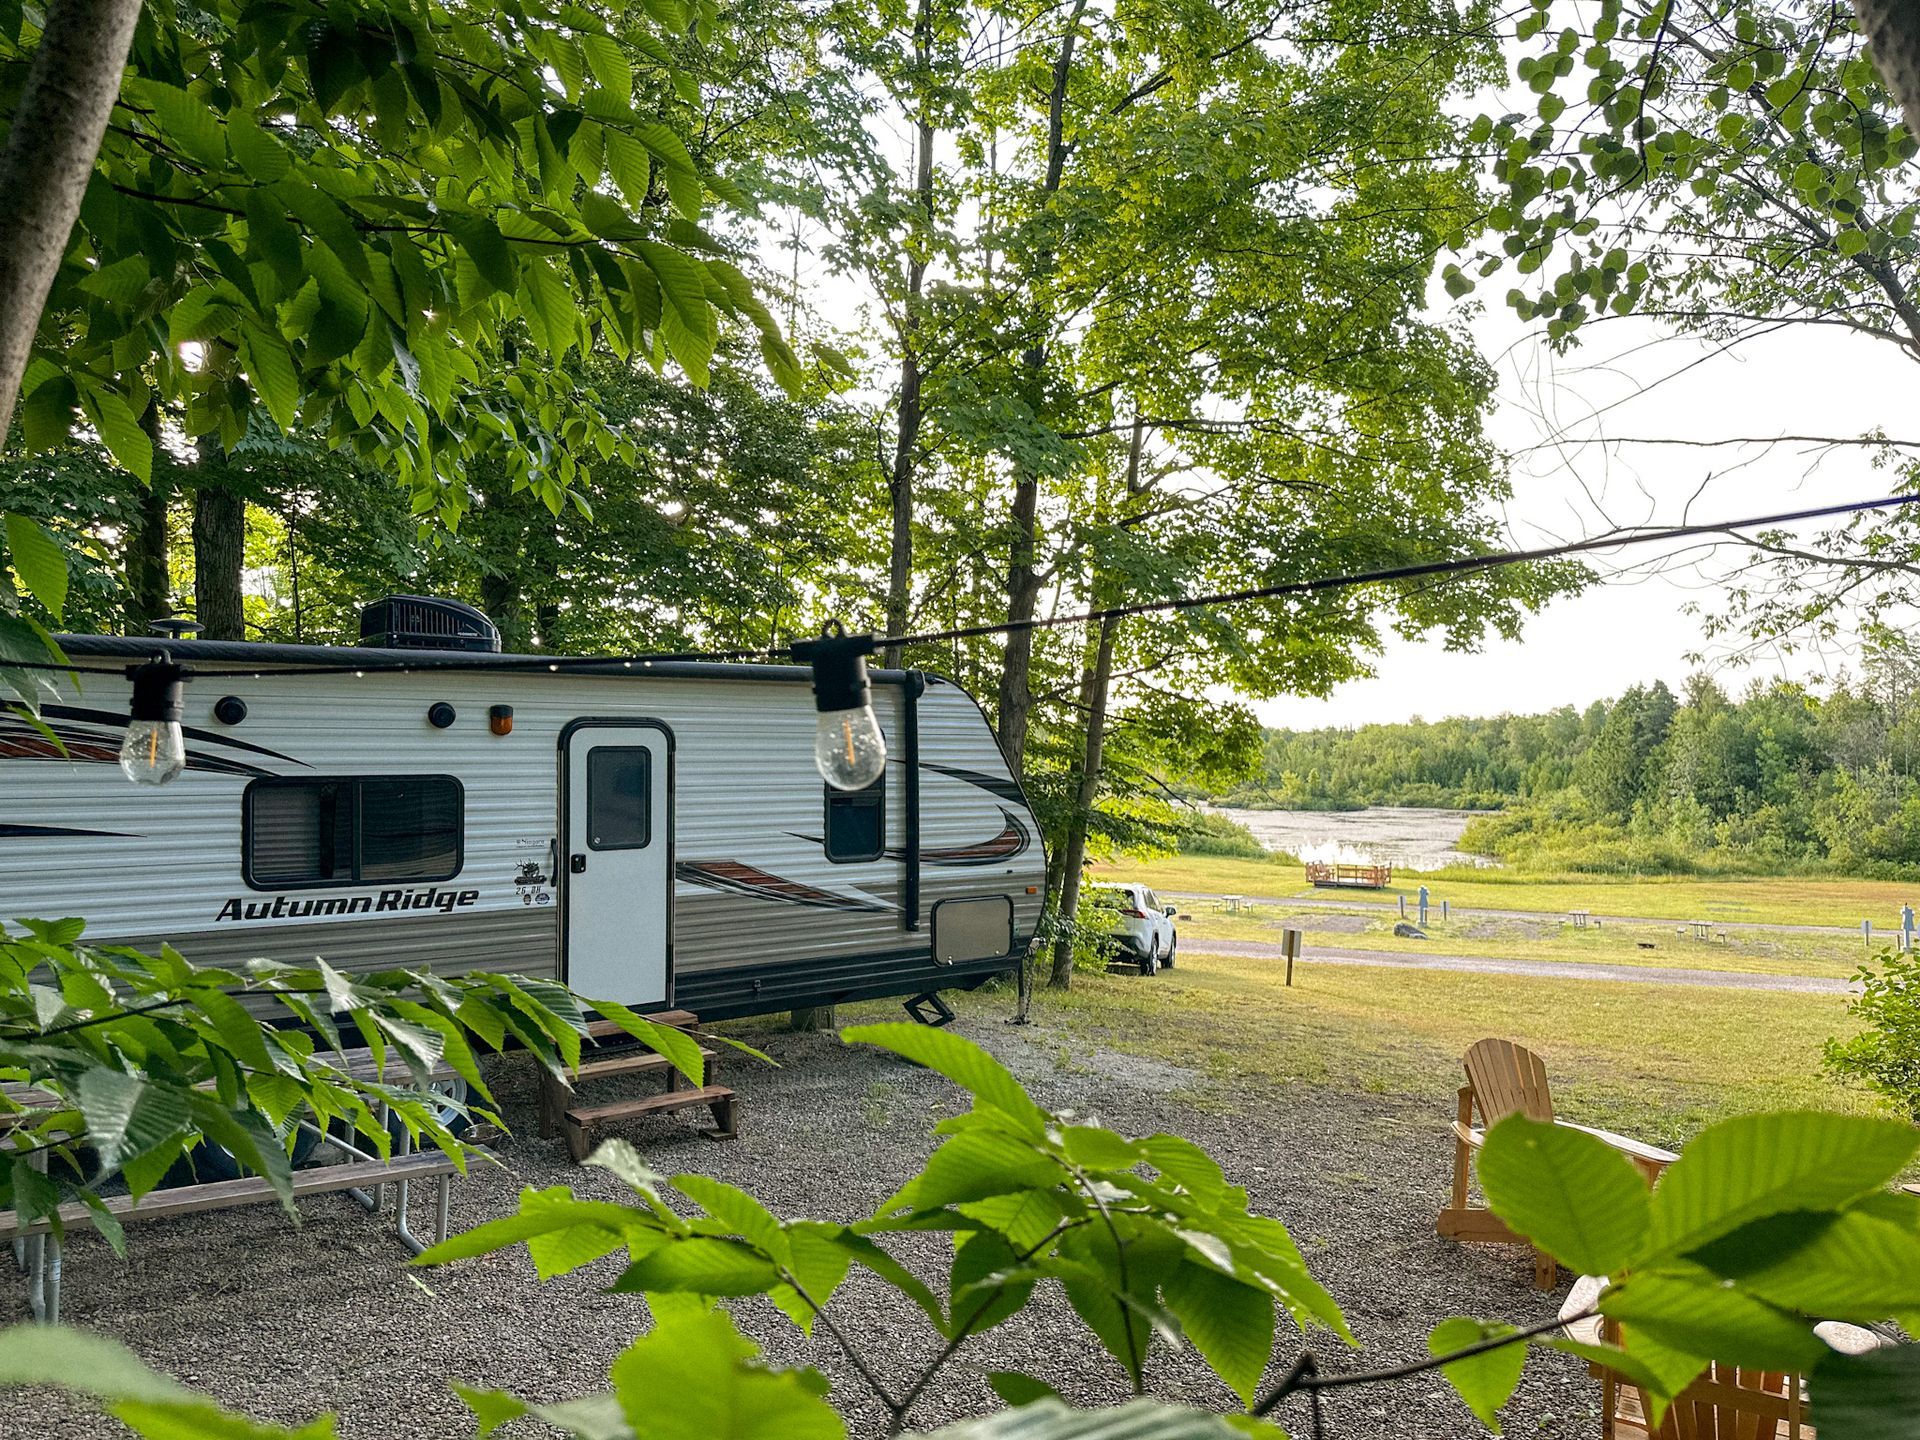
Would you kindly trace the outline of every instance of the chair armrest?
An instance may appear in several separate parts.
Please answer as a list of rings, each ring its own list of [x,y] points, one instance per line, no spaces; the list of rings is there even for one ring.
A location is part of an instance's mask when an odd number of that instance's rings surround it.
[[[1584,1343],[1603,1344],[1603,1322],[1601,1316],[1593,1315],[1580,1319],[1573,1318],[1590,1309],[1595,1305],[1608,1283],[1605,1277],[1586,1275],[1577,1278],[1558,1313],[1563,1323],[1563,1331],[1569,1338]]]
[[[1564,1120],[1555,1120],[1557,1124],[1594,1136],[1615,1149],[1635,1159],[1661,1166],[1669,1165],[1680,1158],[1677,1153],[1604,1130]]]
[[[1455,1135],[1462,1143],[1477,1149],[1484,1143],[1485,1132],[1475,1129],[1468,1125],[1456,1120],[1452,1122],[1451,1127]]]

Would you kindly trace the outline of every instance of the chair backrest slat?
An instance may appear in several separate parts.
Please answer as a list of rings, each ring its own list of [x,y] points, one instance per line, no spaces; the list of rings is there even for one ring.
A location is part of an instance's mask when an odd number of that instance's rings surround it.
[[[1465,1055],[1465,1069],[1484,1125],[1490,1126],[1516,1111],[1538,1121],[1551,1121],[1555,1115],[1544,1062],[1535,1053],[1505,1039],[1485,1039],[1472,1046]]]
[[[1775,1372],[1745,1371],[1714,1365],[1678,1397],[1654,1434],[1657,1440],[1795,1440],[1804,1433],[1799,1426],[1798,1377]],[[1651,1413],[1644,1392],[1635,1392],[1644,1413]]]

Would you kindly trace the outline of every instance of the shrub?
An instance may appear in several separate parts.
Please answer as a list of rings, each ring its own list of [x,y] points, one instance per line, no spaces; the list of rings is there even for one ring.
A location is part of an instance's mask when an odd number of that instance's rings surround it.
[[[1862,990],[1849,1002],[1848,1013],[1864,1023],[1864,1029],[1846,1041],[1829,1040],[1826,1051],[1826,1066],[1835,1074],[1864,1083],[1891,1102],[1914,1123],[1920,1126],[1920,957],[1889,952],[1882,952],[1876,965],[1866,965],[1856,974]]]
[[[1228,817],[1209,812],[1196,812],[1178,834],[1178,847],[1181,854],[1262,860],[1270,858],[1271,852],[1259,841],[1248,827]]]

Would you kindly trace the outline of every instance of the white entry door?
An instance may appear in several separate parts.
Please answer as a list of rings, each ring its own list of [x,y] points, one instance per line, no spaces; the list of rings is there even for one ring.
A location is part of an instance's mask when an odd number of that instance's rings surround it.
[[[565,983],[584,998],[609,1000],[632,1007],[658,1007],[671,1002],[673,754],[671,734],[661,722],[580,720],[568,725],[562,737]]]

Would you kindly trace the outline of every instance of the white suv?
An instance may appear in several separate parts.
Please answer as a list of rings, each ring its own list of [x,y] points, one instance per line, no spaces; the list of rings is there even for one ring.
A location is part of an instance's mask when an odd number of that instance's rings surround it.
[[[1094,885],[1085,893],[1090,910],[1083,923],[1107,931],[1119,962],[1135,964],[1143,975],[1152,975],[1163,967],[1171,968],[1175,964],[1177,946],[1176,905],[1163,905],[1149,888],[1136,883]]]

